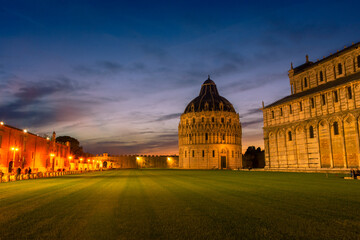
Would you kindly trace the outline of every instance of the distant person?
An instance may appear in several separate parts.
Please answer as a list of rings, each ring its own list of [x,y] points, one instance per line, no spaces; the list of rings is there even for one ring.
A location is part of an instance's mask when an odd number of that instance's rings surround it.
[[[357,168],[354,178],[357,178],[355,177],[360,176],[360,170],[358,169]]]
[[[32,171],[30,167],[29,166],[28,174],[31,174]]]
[[[21,170],[20,166],[17,170],[17,175],[20,175],[21,174]]]

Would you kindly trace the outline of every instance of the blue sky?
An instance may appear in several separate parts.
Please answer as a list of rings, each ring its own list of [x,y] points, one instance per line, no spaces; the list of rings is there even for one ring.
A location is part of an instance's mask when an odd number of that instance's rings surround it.
[[[85,150],[94,153],[108,152],[112,154],[162,154],[177,153],[177,129],[180,115],[190,101],[198,95],[201,85],[210,73],[222,96],[226,97],[240,114],[243,127],[243,151],[250,145],[263,146],[261,102],[268,104],[290,93],[287,72],[292,61],[295,67],[305,62],[305,55],[309,54],[310,60],[315,61],[360,40],[360,22],[358,14],[360,3],[351,1],[251,1],[151,1],[3,1],[0,7],[0,119],[13,126],[26,128],[35,133],[48,134],[54,130],[60,135],[69,135],[79,139]]]

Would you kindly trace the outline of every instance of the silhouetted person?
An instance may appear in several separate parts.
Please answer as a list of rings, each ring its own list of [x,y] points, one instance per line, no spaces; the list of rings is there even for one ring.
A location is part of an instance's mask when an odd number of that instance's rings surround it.
[[[29,166],[29,170],[28,173],[31,174],[31,170],[32,171],[30,167]]]
[[[17,170],[17,174],[20,175],[21,173],[21,168],[18,168]]]

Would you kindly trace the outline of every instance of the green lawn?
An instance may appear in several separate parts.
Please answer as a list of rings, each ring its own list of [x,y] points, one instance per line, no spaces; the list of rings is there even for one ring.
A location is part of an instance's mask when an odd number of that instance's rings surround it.
[[[340,176],[319,174],[262,172],[222,171],[150,170],[120,170],[77,175],[70,175],[54,178],[20,181],[0,184],[0,239],[125,239],[360,239],[360,181],[352,180],[342,180]]]

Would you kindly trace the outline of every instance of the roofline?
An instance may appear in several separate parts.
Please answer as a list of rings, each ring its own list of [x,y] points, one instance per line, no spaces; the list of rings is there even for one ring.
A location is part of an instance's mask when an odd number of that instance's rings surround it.
[[[11,129],[19,131],[24,133],[25,134],[34,135],[33,136],[41,138],[47,140],[47,138],[40,136],[34,133],[32,133],[28,131],[25,133],[24,130],[26,129],[20,129],[10,125],[4,123],[3,125],[0,125],[1,128],[1,126],[6,127],[11,128]],[[61,142],[56,142],[59,143],[66,146],[66,144]]]
[[[304,97],[321,91],[325,91],[336,87],[350,83],[355,81],[360,80],[360,78],[356,78],[360,76],[360,72],[356,73],[348,76],[342,77],[326,83],[324,84],[319,85],[313,88],[308,89],[308,90],[286,96],[262,108],[263,110],[293,101],[295,99]],[[286,98],[291,98],[287,100]]]
[[[324,58],[319,60],[320,61],[312,62],[313,63],[309,66],[304,68],[305,69],[299,70],[299,71],[295,73],[296,69],[297,68],[303,65],[303,64],[300,65],[288,71],[294,71],[294,76],[299,74],[309,69],[314,67],[319,64],[329,60],[333,58],[335,58],[339,56],[340,54],[344,54],[344,53],[360,46],[360,42],[356,42],[358,43],[355,43],[350,46],[339,51]]]

